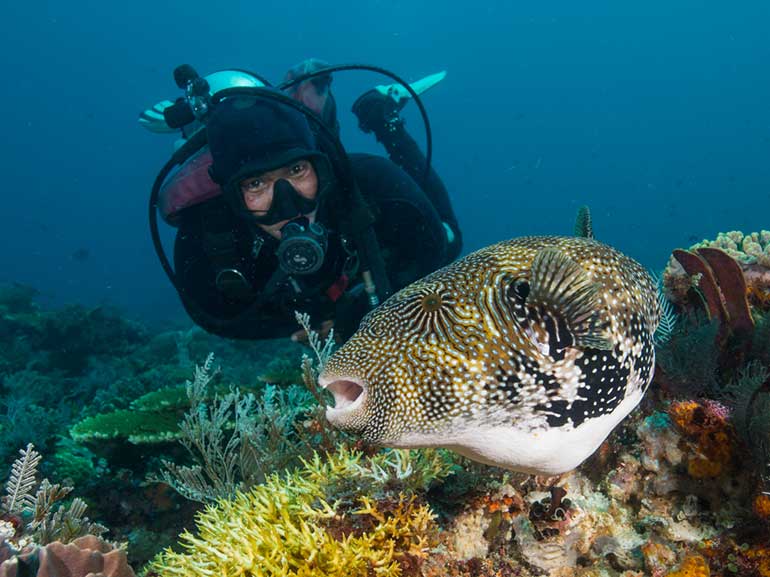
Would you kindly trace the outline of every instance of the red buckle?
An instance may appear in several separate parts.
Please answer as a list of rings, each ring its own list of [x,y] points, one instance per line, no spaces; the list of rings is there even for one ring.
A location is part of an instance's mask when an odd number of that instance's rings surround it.
[[[349,279],[346,274],[342,274],[325,292],[332,302],[335,302],[343,295],[349,284]]]

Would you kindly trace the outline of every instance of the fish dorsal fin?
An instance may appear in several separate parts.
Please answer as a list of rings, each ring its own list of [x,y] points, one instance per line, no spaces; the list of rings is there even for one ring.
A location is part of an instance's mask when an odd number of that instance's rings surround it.
[[[575,236],[593,239],[594,235],[590,210],[588,206],[581,206],[578,210],[576,218],[574,231]]]
[[[593,282],[586,271],[572,259],[557,248],[544,248],[537,253],[531,266],[530,289],[526,306],[541,318],[549,332],[564,333],[558,340],[576,347],[601,349],[606,350],[612,348],[609,340],[604,336],[598,299],[599,285]]]

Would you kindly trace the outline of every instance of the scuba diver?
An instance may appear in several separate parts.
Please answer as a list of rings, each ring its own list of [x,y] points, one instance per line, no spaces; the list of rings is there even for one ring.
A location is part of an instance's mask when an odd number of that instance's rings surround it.
[[[157,178],[150,204],[150,219],[156,250],[189,315],[201,328],[224,337],[250,339],[300,337],[294,311],[306,312],[325,330],[332,326],[341,341],[353,334],[364,314],[393,292],[455,259],[461,249],[461,235],[445,189],[429,163],[430,137],[426,156],[406,131],[399,112],[410,96],[414,98],[428,124],[416,90],[385,70],[402,84],[373,88],[352,105],[362,130],[374,133],[392,159],[366,154],[347,154],[338,139],[336,103],[330,89],[332,71],[351,69],[381,70],[359,65],[331,67],[312,59],[290,70],[285,80],[277,89],[256,75],[242,71],[224,71],[202,78],[188,65],[174,71],[178,86],[185,88],[185,97],[173,103],[166,101],[144,112],[139,121],[152,130],[183,129],[175,154]],[[177,229],[172,268],[162,249],[157,228],[157,211]]]

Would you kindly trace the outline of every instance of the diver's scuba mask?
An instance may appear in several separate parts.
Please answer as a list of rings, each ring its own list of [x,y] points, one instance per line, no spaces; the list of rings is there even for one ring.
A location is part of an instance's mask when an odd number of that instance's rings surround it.
[[[318,205],[318,194],[312,199],[306,198],[299,194],[292,184],[283,179],[278,179],[273,186],[273,198],[270,207],[266,213],[262,214],[256,214],[252,211],[252,217],[255,222],[266,225],[272,225],[284,220],[289,220],[301,215],[307,215],[316,209]]]
[[[301,159],[309,161],[315,171],[318,185],[314,199],[304,198],[287,179],[277,179],[273,185],[273,197],[268,212],[250,210],[245,203],[240,183],[259,172],[248,168],[240,171],[224,186],[227,199],[234,210],[249,221],[264,225],[272,225],[285,220],[289,220],[299,217],[306,216],[318,208],[319,204],[323,204],[330,191],[334,186],[335,180],[328,158],[324,154],[315,152],[310,155],[286,160],[283,164],[287,165]]]

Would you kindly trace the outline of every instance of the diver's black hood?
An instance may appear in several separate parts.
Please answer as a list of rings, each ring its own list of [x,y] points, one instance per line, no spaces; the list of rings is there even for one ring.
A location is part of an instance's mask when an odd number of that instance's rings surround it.
[[[333,188],[335,181],[329,159],[321,150],[316,138],[304,114],[294,108],[267,98],[232,97],[224,100],[217,106],[207,125],[207,136],[213,162],[209,170],[212,179],[222,187],[225,198],[235,212],[251,221],[266,224],[271,224],[309,213],[325,200],[327,193]],[[312,162],[318,177],[318,191],[315,199],[311,201],[302,198],[287,181],[278,181],[272,206],[267,214],[258,216],[247,209],[239,185],[244,178],[269,171],[291,163],[300,159],[307,159]]]
[[[297,110],[266,98],[248,98],[232,97],[224,100],[215,108],[207,124],[207,137],[212,159],[210,173],[212,180],[226,189],[235,179],[240,180],[253,174],[269,171],[301,158],[311,158],[323,156],[313,133],[305,116]]]

